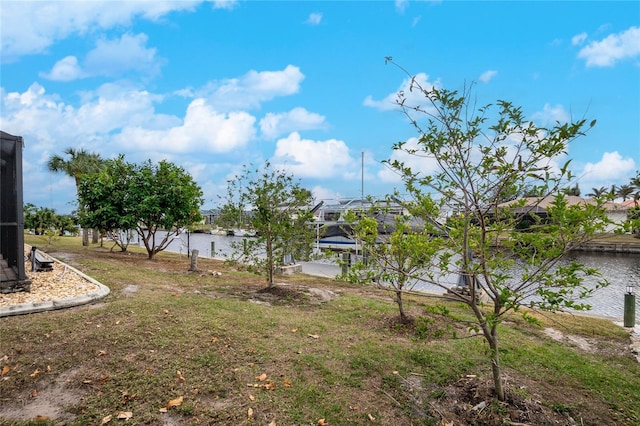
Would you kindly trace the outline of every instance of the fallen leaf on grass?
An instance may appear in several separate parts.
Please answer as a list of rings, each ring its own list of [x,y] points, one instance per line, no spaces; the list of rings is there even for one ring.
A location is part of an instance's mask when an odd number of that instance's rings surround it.
[[[327,423],[324,418],[320,418],[322,419],[319,419],[317,423],[318,425],[319,426],[324,426],[328,425],[328,421]]]
[[[179,397],[169,401],[166,405],[165,408],[167,408],[167,409],[175,406],[179,406],[183,403],[184,397],[182,396]]]
[[[247,415],[248,419],[252,419],[253,417],[253,410],[252,408],[248,408],[247,413]]]
[[[5,365],[2,370],[0,374],[0,376],[4,376],[9,373],[10,369],[10,367],[9,365]]]
[[[285,379],[283,384],[285,388],[286,387],[292,387],[292,386],[291,382]]]
[[[212,337],[211,342],[212,343],[216,343],[218,340],[218,338],[216,337]]]
[[[264,373],[258,376],[256,376],[256,380],[261,381],[265,381],[267,379],[267,375],[268,374]]]
[[[182,381],[182,382],[186,381],[186,380],[182,373],[178,369],[177,374],[177,379],[178,381]]]
[[[51,421],[51,417],[39,415],[35,417],[36,422],[46,422]]]
[[[255,397],[251,394],[249,394],[249,398],[251,401],[255,401]]]
[[[97,355],[98,356],[103,356],[107,354],[108,353],[104,350],[100,350]]]
[[[276,424],[275,419],[271,421],[268,426],[276,426]]]
[[[308,334],[308,337],[310,337],[314,339],[319,339],[320,336],[316,334]]]
[[[167,309],[165,309],[164,308],[163,313],[168,315],[169,314],[169,310]]]
[[[268,390],[274,390],[275,388],[275,386],[273,382],[269,380],[265,383],[261,383],[247,384],[248,387],[259,388],[260,388]]]
[[[49,365],[47,365],[47,372],[51,372],[52,370],[51,366]]]
[[[112,415],[107,415],[109,416],[104,417],[99,425],[102,426],[110,422],[112,418]]]
[[[129,411],[126,412],[122,411],[124,412],[119,412],[117,416],[117,419],[122,420],[128,420],[132,418],[133,417],[133,413]]]
[[[374,422],[376,420],[375,417],[370,414],[367,414],[370,421]]]
[[[40,370],[38,369],[36,369],[31,375],[30,373],[30,377],[34,378],[38,376],[40,374]]]
[[[297,328],[293,328],[291,331],[293,333],[295,333],[299,330]]]
[[[38,394],[37,389],[35,389],[31,392],[30,396],[33,398],[37,397]]]
[[[122,396],[123,396],[122,400],[122,404],[125,404],[131,401],[137,397],[137,393],[135,393],[131,395],[128,395],[125,391]]]

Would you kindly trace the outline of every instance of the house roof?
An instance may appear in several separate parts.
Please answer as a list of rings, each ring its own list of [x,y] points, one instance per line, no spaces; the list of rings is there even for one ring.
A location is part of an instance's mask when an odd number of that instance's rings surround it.
[[[551,206],[555,199],[554,195],[545,197],[526,197],[523,206],[518,208],[528,212],[539,212],[544,211]],[[566,195],[565,196],[568,206],[579,205],[596,205],[596,200],[589,198],[582,198],[578,196]],[[605,202],[604,206],[607,211],[614,211],[625,210],[633,207],[633,204],[627,206],[620,203],[610,202]],[[506,207],[522,203],[523,198],[499,204],[499,207]]]

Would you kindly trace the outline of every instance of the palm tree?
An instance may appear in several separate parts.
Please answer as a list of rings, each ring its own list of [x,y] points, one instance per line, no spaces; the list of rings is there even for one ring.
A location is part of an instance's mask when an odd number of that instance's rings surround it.
[[[563,188],[562,190],[563,194],[570,196],[580,196],[581,192],[579,188],[579,186],[576,182],[575,186],[571,187]]]
[[[62,172],[75,179],[76,188],[77,190],[83,176],[96,173],[100,171],[104,165],[103,161],[99,154],[95,153],[91,153],[83,149],[77,150],[73,148],[68,148],[63,152],[68,156],[68,160],[58,155],[53,155],[49,160],[47,164],[49,170],[53,172]],[[88,230],[83,228],[83,245],[88,245]],[[97,233],[94,233],[93,240],[97,243]]]
[[[586,195],[594,198],[598,198],[601,197],[607,193],[607,189],[603,186],[599,188],[592,188],[592,192],[591,192]]]
[[[633,192],[632,196],[634,200],[634,205],[637,206],[640,204],[640,172],[637,172],[637,175],[631,179],[630,184],[634,189],[634,194]]]
[[[622,198],[623,202],[632,197],[634,192],[634,187],[631,185],[621,185],[621,186],[617,188],[617,196]]]

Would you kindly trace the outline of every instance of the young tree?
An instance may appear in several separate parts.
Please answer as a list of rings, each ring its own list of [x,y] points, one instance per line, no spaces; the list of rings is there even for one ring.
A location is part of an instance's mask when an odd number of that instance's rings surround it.
[[[491,104],[476,110],[469,90],[460,93],[434,87],[425,89],[412,77],[409,90],[422,94],[426,103],[413,106],[403,92],[399,93],[397,103],[418,132],[418,137],[394,145],[395,156],[386,163],[400,174],[408,191],[418,204],[436,206],[424,220],[432,220],[449,213],[445,238],[428,241],[425,253],[431,266],[415,277],[448,290],[452,297],[468,306],[475,316],[476,326],[488,344],[496,397],[505,400],[500,358],[498,326],[508,314],[523,306],[552,310],[590,308],[579,299],[589,296],[598,286],[607,285],[597,272],[573,261],[562,267],[558,262],[566,253],[604,229],[607,219],[601,201],[570,205],[561,190],[572,180],[567,161],[558,168],[553,165],[565,155],[569,143],[585,133],[586,120],[557,124],[550,128],[539,127],[525,118],[521,109],[504,100],[496,102],[497,112]],[[547,196],[502,204],[495,194],[519,192],[532,184],[536,193]],[[458,273],[466,285],[452,288],[441,281],[440,275]],[[526,217],[533,220],[535,225],[521,231],[517,225]],[[584,281],[587,276],[595,276],[598,281],[595,287]]]
[[[251,208],[250,216],[245,219],[256,234],[255,238],[245,239],[243,243],[234,245],[234,254],[241,256],[242,260],[266,275],[269,289],[274,286],[274,274],[277,267],[284,264],[285,255],[295,256],[307,256],[314,238],[313,229],[307,225],[312,218],[311,209],[312,200],[310,192],[299,185],[292,176],[281,170],[274,170],[268,161],[262,169],[250,169],[245,167],[243,173],[228,183],[228,194],[240,194],[237,204],[224,210],[238,214],[244,213],[244,206]]]
[[[73,148],[68,148],[63,152],[70,158],[66,159],[58,155],[53,155],[49,160],[47,164],[48,169],[53,172],[62,172],[75,180],[76,189],[78,189],[82,178],[91,174],[99,172],[103,167],[103,161],[98,153],[91,153],[83,149],[77,150]],[[88,245],[88,231],[85,227],[83,230],[83,245]],[[94,232],[93,243],[97,242],[97,233]]]
[[[164,160],[154,165],[149,161],[138,165],[125,162],[123,156],[107,163],[107,169],[98,175],[86,180],[81,184],[80,201],[87,208],[86,222],[110,231],[135,229],[143,242],[150,260],[158,253],[167,248],[173,237],[179,234],[182,229],[191,225],[200,219],[200,207],[203,202],[201,189],[184,169]],[[167,231],[162,238],[157,238],[157,230]]]
[[[411,290],[421,280],[417,277],[429,264],[429,260],[436,254],[432,251],[440,246],[432,241],[442,232],[433,222],[427,223],[415,218],[424,214],[424,208],[419,211],[417,205],[410,203],[404,203],[405,213],[391,213],[389,206],[392,201],[388,200],[384,202],[371,202],[371,207],[365,211],[347,211],[346,220],[350,225],[356,239],[364,249],[363,259],[351,266],[343,278],[353,283],[371,283],[383,289],[393,292],[394,302],[398,305],[400,322],[404,324],[412,322],[412,318],[405,312],[403,294]]]

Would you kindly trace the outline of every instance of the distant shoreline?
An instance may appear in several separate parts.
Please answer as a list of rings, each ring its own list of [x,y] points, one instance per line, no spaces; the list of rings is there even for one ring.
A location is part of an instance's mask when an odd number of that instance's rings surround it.
[[[573,251],[590,252],[622,253],[636,254],[640,254],[640,239],[629,235],[610,235],[599,237],[582,244],[578,247]]]

